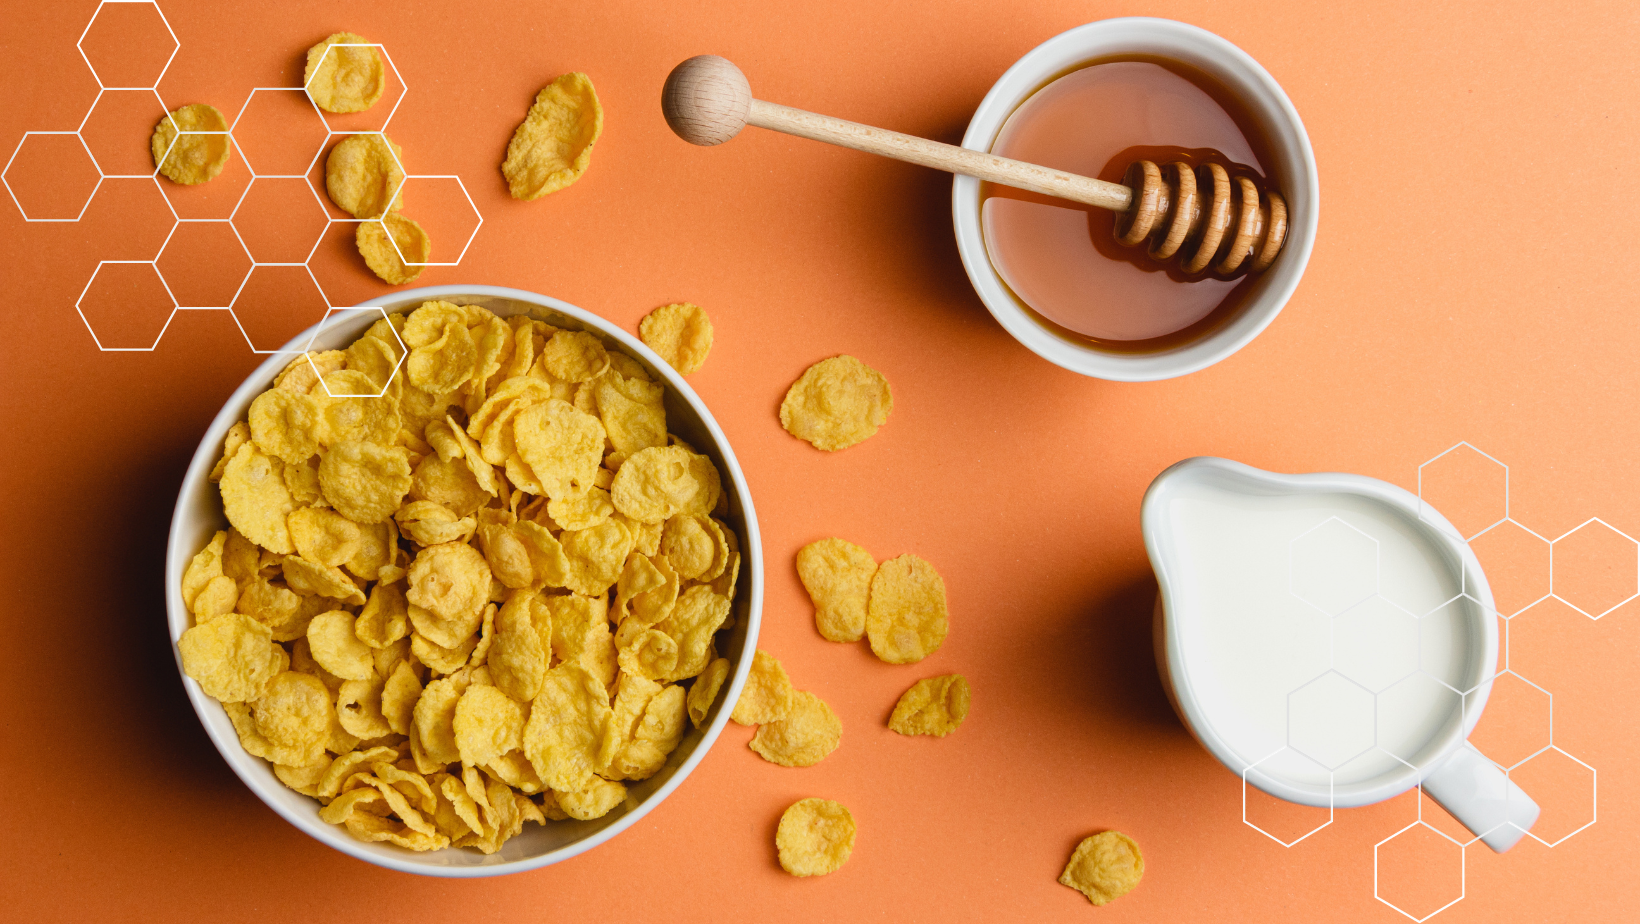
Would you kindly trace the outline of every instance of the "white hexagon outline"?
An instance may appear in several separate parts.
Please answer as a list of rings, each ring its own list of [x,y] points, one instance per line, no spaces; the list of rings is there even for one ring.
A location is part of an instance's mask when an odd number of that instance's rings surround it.
[[[1419,499],[1419,520],[1449,533],[1466,542],[1480,535],[1510,518],[1509,488],[1510,475],[1508,466],[1489,454],[1479,449],[1466,441],[1461,441],[1419,465],[1417,475],[1417,495]],[[1504,513],[1503,517],[1468,537],[1463,536],[1454,524],[1449,531],[1433,521],[1424,518],[1425,509],[1434,510],[1433,505],[1424,500],[1422,493],[1423,469],[1456,450],[1465,447],[1482,456],[1500,467],[1504,470],[1505,483],[1504,488]]]
[[[1421,816],[1422,806],[1420,797],[1419,810],[1420,818],[1393,833],[1374,845],[1374,898],[1406,917],[1420,924],[1463,900],[1467,893],[1467,843],[1462,843],[1422,820]],[[1379,894],[1379,848],[1416,827],[1424,827],[1458,847],[1460,852],[1460,895],[1456,898],[1422,917],[1418,917],[1397,906]]]
[[[1362,684],[1346,676],[1334,668],[1330,668],[1292,689],[1286,696],[1286,724],[1285,747],[1333,774],[1340,768],[1369,753],[1377,748],[1378,694],[1368,689]],[[1371,742],[1364,748],[1333,766],[1329,766],[1316,756],[1307,753],[1292,742],[1292,698],[1301,691],[1326,678],[1329,674],[1335,675],[1348,684],[1364,692],[1370,701],[1372,710],[1371,727]]]
[[[335,398],[355,397],[374,398],[383,397],[407,359],[409,348],[405,345],[399,332],[392,324],[385,309],[379,306],[361,306],[341,307],[333,306],[328,308],[325,317],[314,329],[303,349],[304,354],[316,378],[328,397]],[[346,311],[377,311],[388,325],[400,347],[400,356],[381,392],[374,394],[338,394],[331,391],[323,375],[313,361],[313,347],[324,327],[334,313]]]
[[[178,310],[176,299],[153,260],[106,260],[99,262],[75,303],[76,311],[101,352],[151,352],[155,350]],[[161,284],[171,302],[171,310],[152,344],[146,347],[111,347],[103,346],[83,311],[82,305],[83,301],[101,270],[105,265],[148,265]]]
[[[1522,831],[1525,835],[1531,837],[1539,843],[1551,849],[1557,846],[1596,823],[1598,819],[1598,770],[1557,745],[1552,745],[1505,772],[1512,776],[1513,771],[1523,766],[1528,762],[1551,751],[1557,752],[1590,771],[1591,819],[1584,824],[1552,842],[1547,841],[1528,830]]]
[[[1339,516],[1332,515],[1289,540],[1287,561],[1288,591],[1291,596],[1331,619],[1380,594],[1381,548],[1377,538],[1361,530]],[[1372,542],[1374,551],[1373,593],[1345,607],[1339,614],[1330,613],[1317,604],[1303,597],[1293,586],[1294,568],[1294,546],[1298,541],[1335,521],[1346,528],[1358,534]]]
[[[408,92],[408,86],[398,70],[384,44],[380,43],[334,43],[327,46],[319,61],[314,68],[313,77],[317,75],[331,49],[341,47],[372,47],[376,49],[392,71],[401,89],[386,117],[377,129],[361,132],[343,132],[332,129],[326,117],[326,127],[334,134],[384,133]],[[312,77],[305,77],[304,82],[300,89],[312,100],[308,86],[311,82]],[[353,113],[333,113],[339,115],[353,115]],[[320,108],[314,100],[315,108]]]
[[[0,168],[0,185],[4,185],[11,198],[26,222],[55,223],[74,223],[81,219],[103,183],[104,178],[94,156],[77,128],[73,131],[25,131],[17,146],[3,168]],[[28,215],[6,177],[13,163],[30,136],[73,135],[80,143],[88,158],[98,173],[97,181],[83,203],[78,214],[72,218],[35,218]]]
[[[1247,799],[1248,773],[1257,772],[1258,766],[1286,751],[1293,750],[1289,746],[1283,745],[1243,769],[1240,774],[1242,787],[1241,799],[1242,803],[1242,819],[1243,823],[1286,848],[1291,848],[1325,828],[1333,824],[1335,817],[1335,806],[1333,776],[1332,771],[1328,770],[1329,788],[1328,817],[1326,821],[1290,842],[1285,841],[1254,823],[1247,818]],[[1308,756],[1294,750],[1300,757],[1315,764],[1325,770],[1326,768]],[[1307,806],[1315,809],[1319,806]]]
[[[179,228],[184,224],[226,224],[251,264],[239,281],[234,294],[229,300],[229,304],[216,306],[182,306],[172,293],[174,300],[178,301],[178,310],[231,310],[232,304],[257,264],[230,219],[189,219],[177,218],[171,230],[153,261],[155,270],[163,281],[166,275],[157,266],[158,260],[163,258],[164,253]],[[166,281],[167,290],[171,291]]]
[[[89,147],[83,136],[83,130],[104,96],[107,92],[144,92],[151,93],[159,105],[162,119],[170,122],[173,129],[178,135],[182,134],[172,117],[170,108],[166,105],[156,88],[100,88],[96,97],[77,127],[76,131],[102,178],[107,179],[127,179],[158,178],[161,165],[176,142],[175,137],[151,172],[138,174],[108,174]],[[105,2],[133,2],[133,0],[105,0]],[[186,134],[207,134],[200,132],[189,132]]]
[[[1640,596],[1640,543],[1623,531],[1617,529],[1599,517],[1592,517],[1550,542],[1551,571],[1550,582],[1550,595],[1592,620],[1598,620]],[[1637,578],[1636,592],[1597,615],[1591,614],[1554,591],[1553,567],[1554,545],[1593,523],[1598,523],[1616,533],[1636,546]]]
[[[414,262],[405,260],[404,255],[392,234],[386,232],[384,218],[370,219],[383,226],[384,233],[402,263],[406,266],[458,266],[484,223],[484,219],[459,176],[453,175],[406,175],[400,185],[400,190],[412,180],[421,179],[454,180],[476,216],[478,221],[455,261],[451,262]]]
[[[102,0],[76,42],[76,48],[101,89],[129,90],[134,89],[155,89],[163,79],[176,55],[180,50],[180,42],[156,0]],[[173,50],[152,85],[145,87],[105,87],[102,78],[95,70],[83,48],[83,41],[90,31],[102,9],[111,3],[128,5],[145,4],[152,6],[173,41]]]
[[[252,253],[253,266],[283,266],[298,265],[307,266],[323,241],[333,220],[319,195],[306,175],[278,175],[260,176],[253,173],[251,181],[241,195],[228,219],[230,223],[235,221],[249,194],[259,180],[298,180],[313,198],[321,213],[326,219],[324,229],[318,235],[301,261],[258,261]],[[320,289],[321,295],[325,297],[327,307],[331,307],[328,296]]]
[[[1509,515],[1464,541],[1468,544],[1505,525],[1512,525],[1522,530],[1545,544],[1550,549],[1550,567],[1551,591],[1533,600],[1513,613],[1505,614],[1494,606],[1490,610],[1505,621],[1510,620],[1536,605],[1553,596],[1552,589],[1552,554],[1553,542],[1510,516]],[[1467,585],[1468,573],[1467,569],[1462,573],[1465,586],[1464,595],[1469,597]]]
[[[1511,676],[1547,697],[1549,708],[1548,739],[1544,746],[1535,750],[1526,757],[1510,765],[1505,765],[1487,756],[1487,760],[1506,773],[1553,747],[1553,694],[1516,671],[1507,667],[1497,671],[1462,693],[1466,719],[1469,697],[1483,686],[1488,687],[1488,701],[1490,701],[1491,688],[1498,680]]]
[[[256,269],[265,267],[272,268],[284,268],[299,267],[306,272],[310,280],[326,306],[326,316],[338,307],[331,304],[308,263],[257,263],[253,261],[253,265],[235,295],[235,304]],[[278,349],[259,349],[255,346],[237,315],[234,306],[229,306],[228,311],[254,354],[261,355],[288,355],[307,352],[304,350]]]
[[[235,132],[257,93],[266,92],[300,93],[313,109],[326,133],[325,139],[318,146],[313,156],[300,176],[307,177],[325,151],[335,133],[324,120],[322,112],[312,99],[310,94],[300,87],[256,87],[251,90],[229,128],[230,135]],[[265,177],[270,178],[282,178],[294,175],[280,174],[258,174],[241,147],[235,142],[235,147],[253,178]]]
[[[1348,608],[1336,616],[1331,617],[1333,623],[1331,639],[1332,643],[1329,658],[1330,669],[1339,673],[1347,679],[1366,689],[1366,685],[1355,678],[1350,677],[1337,667],[1336,659],[1337,645],[1337,621],[1346,617],[1356,610],[1375,600],[1380,600],[1408,618],[1417,627],[1423,618],[1380,593],[1375,594]],[[1376,698],[1380,693],[1421,672],[1421,630],[1416,639],[1415,666],[1412,670],[1397,677],[1378,691],[1369,690],[1374,697],[1376,715]]]

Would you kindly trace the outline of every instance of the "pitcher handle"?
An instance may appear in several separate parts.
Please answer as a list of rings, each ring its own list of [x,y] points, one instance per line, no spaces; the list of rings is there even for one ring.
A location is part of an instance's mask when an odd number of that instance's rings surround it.
[[[1423,780],[1423,791],[1493,850],[1501,854],[1514,846],[1539,817],[1540,807],[1501,770],[1465,741],[1451,756]]]

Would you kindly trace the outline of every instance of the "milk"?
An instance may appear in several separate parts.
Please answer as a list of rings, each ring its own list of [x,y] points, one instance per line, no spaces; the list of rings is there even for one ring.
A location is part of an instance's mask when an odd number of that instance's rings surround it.
[[[1206,724],[1251,771],[1250,782],[1264,775],[1316,792],[1341,791],[1430,759],[1439,740],[1464,719],[1461,695],[1489,674],[1476,628],[1480,605],[1463,594],[1464,565],[1428,536],[1428,527],[1379,499],[1348,493],[1271,493],[1216,479],[1180,481],[1164,500],[1172,559],[1161,563],[1170,584],[1169,618],[1177,621],[1185,676]]]

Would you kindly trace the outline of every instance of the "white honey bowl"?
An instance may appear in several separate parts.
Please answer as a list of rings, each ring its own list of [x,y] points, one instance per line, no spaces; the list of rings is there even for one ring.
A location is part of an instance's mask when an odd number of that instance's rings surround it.
[[[977,108],[961,143],[970,150],[989,151],[1006,120],[1028,97],[1054,77],[1083,64],[1119,55],[1151,55],[1175,60],[1204,72],[1234,94],[1272,145],[1267,179],[1287,198],[1290,225],[1286,244],[1273,265],[1258,277],[1246,302],[1227,323],[1201,337],[1169,349],[1148,353],[1117,353],[1068,339],[1035,320],[1006,286],[989,259],[981,229],[979,179],[957,175],[953,188],[953,219],[959,253],[974,288],[990,312],[1013,337],[1044,359],[1079,374],[1115,381],[1153,381],[1185,375],[1218,362],[1243,347],[1271,323],[1297,287],[1312,250],[1318,223],[1319,188],[1314,154],[1298,112],[1274,78],[1250,56],[1226,40],[1199,27],[1160,18],[1132,17],[1102,20],[1074,28],[1044,42],[1020,59],[998,80]]]
[[[493,855],[455,848],[420,853],[383,843],[366,843],[318,817],[319,803],[283,785],[268,762],[246,753],[222,705],[204,693],[196,681],[182,673],[184,689],[209,737],[233,772],[272,810],[311,837],[354,858],[394,870],[443,877],[483,877],[536,869],[577,855],[621,833],[663,801],[702,760],[723,729],[749,673],[759,628],[764,576],[759,532],[749,489],[726,438],[700,398],[680,375],[635,337],[596,315],[559,300],[521,290],[489,286],[453,285],[399,291],[342,311],[297,336],[258,367],[228,399],[206,432],[185,475],[169,531],[165,577],[169,638],[173,647],[192,621],[179,591],[183,570],[216,530],[228,528],[217,486],[208,479],[229,428],[247,415],[249,405],[302,350],[344,348],[389,311],[410,311],[425,300],[440,299],[483,306],[503,317],[524,313],[564,328],[589,331],[634,358],[664,385],[668,428],[711,457],[721,474],[730,509],[727,520],[741,529],[743,586],[730,613],[736,622],[721,653],[733,666],[702,728],[690,727],[659,773],[647,780],[629,785],[627,803],[598,820],[531,824]]]

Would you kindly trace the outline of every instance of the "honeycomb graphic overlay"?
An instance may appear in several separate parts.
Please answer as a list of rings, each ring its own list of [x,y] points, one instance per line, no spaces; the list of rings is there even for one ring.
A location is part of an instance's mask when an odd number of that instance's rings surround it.
[[[328,147],[345,135],[385,132],[408,91],[385,45],[373,44],[391,77],[391,95],[366,112],[340,115],[322,112],[304,87],[255,87],[228,121],[233,156],[222,175],[198,187],[179,187],[160,175],[147,146],[153,127],[173,109],[157,88],[182,46],[157,3],[152,0],[102,0],[83,31],[77,46],[100,91],[74,131],[26,131],[0,170],[0,183],[26,222],[96,222],[100,200],[111,197],[128,209],[138,205],[144,216],[141,229],[121,236],[120,252],[107,254],[92,273],[74,307],[99,351],[154,351],[178,311],[226,311],[254,354],[277,353],[302,330],[341,311],[312,269],[313,257],[333,226],[357,227],[361,220],[333,211],[314,175]],[[405,262],[410,266],[458,266],[464,258],[484,220],[459,175],[408,174],[405,194],[417,196],[427,228],[451,259]],[[187,135],[218,132],[178,132],[174,145]]]
[[[1289,541],[1289,593],[1331,621],[1331,662],[1328,669],[1287,694],[1287,744],[1243,772],[1243,822],[1289,848],[1331,825],[1335,808],[1309,809],[1309,825],[1295,824],[1291,805],[1282,829],[1263,822],[1249,808],[1276,800],[1256,790],[1277,761],[1289,775],[1302,759],[1332,780],[1354,761],[1376,761],[1379,767],[1417,771],[1427,737],[1396,730],[1385,717],[1406,714],[1416,704],[1447,704],[1436,712],[1468,718],[1484,705],[1484,716],[1463,746],[1483,755],[1537,801],[1543,812],[1526,836],[1552,849],[1597,820],[1597,771],[1555,742],[1554,694],[1524,670],[1533,660],[1518,646],[1574,619],[1592,623],[1640,594],[1640,542],[1597,517],[1552,540],[1511,518],[1508,465],[1462,441],[1418,466],[1419,518],[1468,543],[1486,571],[1495,603],[1488,609],[1468,580],[1458,595],[1420,613],[1381,582],[1379,543],[1341,517],[1330,517]],[[1417,818],[1374,844],[1374,898],[1414,921],[1426,921],[1465,898],[1467,850],[1483,837],[1463,830],[1427,797],[1419,783]],[[1454,642],[1477,607],[1498,625],[1499,663],[1483,681],[1464,690],[1464,653]],[[1388,657],[1364,655],[1369,641]],[[1516,633],[1516,625],[1533,626],[1532,633]]]

